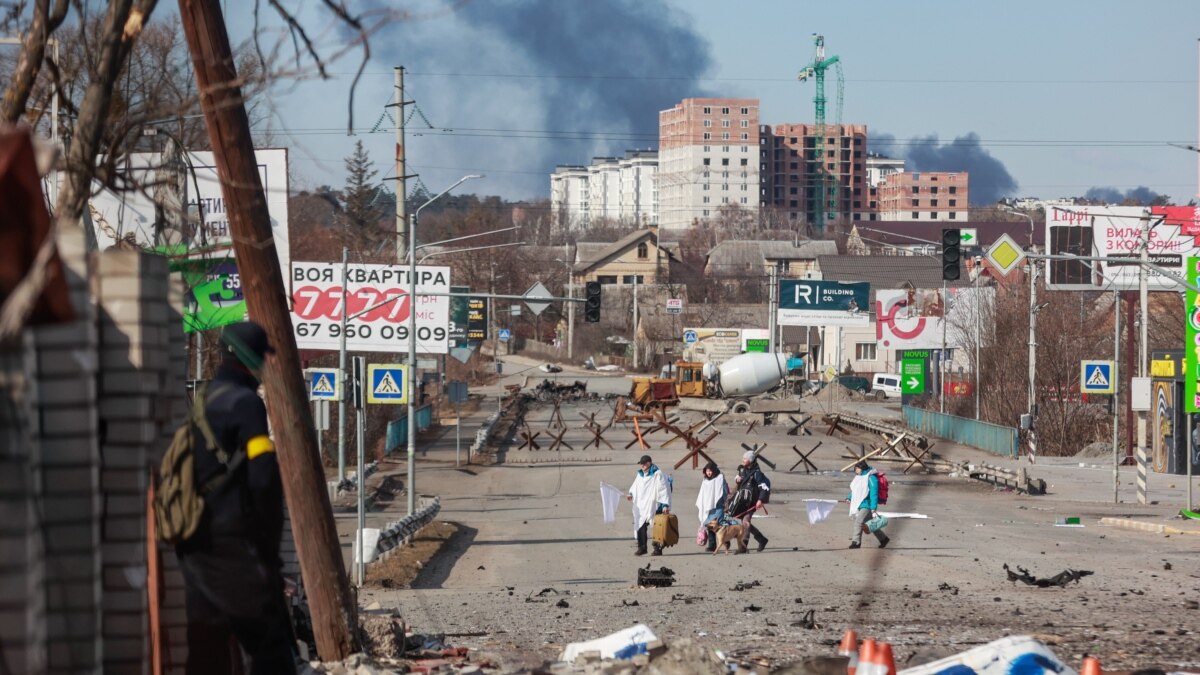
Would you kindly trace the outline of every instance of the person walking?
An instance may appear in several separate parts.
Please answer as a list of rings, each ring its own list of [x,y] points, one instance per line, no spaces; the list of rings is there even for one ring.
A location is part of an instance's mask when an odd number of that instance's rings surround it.
[[[718,466],[713,462],[709,462],[703,468],[703,478],[696,503],[701,528],[714,519],[720,523],[725,519],[725,506],[729,493],[729,487]],[[716,539],[715,532],[708,532],[706,546],[707,551],[712,552],[716,551]]]
[[[634,555],[639,556],[647,554],[648,528],[654,516],[660,513],[670,513],[671,493],[667,478],[652,461],[650,455],[643,455],[639,460],[637,474],[627,494],[627,500],[633,502],[633,516],[637,545]],[[662,555],[662,544],[653,541],[653,556]]]
[[[854,549],[860,548],[863,532],[867,522],[872,518],[878,506],[879,480],[874,469],[864,461],[859,461],[855,466],[855,477],[851,480],[850,491],[847,500],[850,505],[850,517],[854,519],[854,529],[849,548]],[[879,543],[880,548],[886,547],[891,539],[880,529],[873,533]]]
[[[196,490],[203,495],[204,507],[199,526],[193,535],[176,546],[185,583],[188,651],[186,671],[189,675],[236,672],[233,665],[243,658],[230,639],[234,637],[249,659],[250,674],[295,674],[294,639],[285,597],[279,550],[283,525],[283,491],[274,445],[269,436],[265,404],[257,393],[265,358],[274,352],[262,327],[250,321],[227,326],[221,334],[222,360],[214,379],[198,391],[204,400],[203,415],[195,424],[209,427],[194,435],[193,450]],[[216,445],[211,450],[208,436]]]
[[[755,451],[745,451],[735,481],[735,490],[730,497],[730,502],[726,509],[732,518],[741,519],[743,527],[743,548],[748,543],[750,535],[754,537],[758,545],[757,551],[762,552],[769,541],[751,521],[755,512],[769,502],[771,485],[769,480],[760,468]]]

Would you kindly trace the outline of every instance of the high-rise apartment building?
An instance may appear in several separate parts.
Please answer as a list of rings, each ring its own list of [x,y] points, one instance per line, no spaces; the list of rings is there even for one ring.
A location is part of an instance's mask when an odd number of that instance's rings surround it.
[[[879,220],[942,221],[965,222],[969,220],[968,197],[968,172],[927,172],[905,171],[888,175],[877,188]]]
[[[825,171],[829,188],[836,184],[836,196],[828,193],[825,208],[826,221],[870,220],[869,188],[866,182],[867,125],[825,124],[822,148],[818,146],[817,128],[815,124],[785,124],[762,127],[760,160],[762,181],[761,202],[790,223],[815,223],[821,203],[819,171]]]
[[[760,200],[759,148],[760,142],[759,103],[757,99],[706,98],[684,100],[674,107],[659,113],[658,220],[663,229],[684,229],[699,220],[714,217],[723,206],[735,206],[757,212]]]
[[[624,157],[596,157],[590,166],[560,165],[551,176],[551,208],[555,217],[569,229],[585,228],[600,220],[623,221],[649,226],[658,223],[655,173],[658,169],[657,153],[653,151],[634,150],[627,151]]]

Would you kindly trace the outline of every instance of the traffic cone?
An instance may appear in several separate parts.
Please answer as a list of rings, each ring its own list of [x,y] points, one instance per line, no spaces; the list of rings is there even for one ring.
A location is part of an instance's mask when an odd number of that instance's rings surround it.
[[[876,641],[870,638],[862,639],[861,647],[858,654],[857,670],[856,675],[882,675],[877,670],[873,662],[876,650]]]
[[[856,630],[847,630],[844,634],[838,650],[838,655],[849,657],[847,675],[856,675],[856,671],[858,662],[858,643]]]
[[[875,653],[875,662],[879,670],[879,675],[896,675],[896,671],[892,649],[890,643],[879,643]]]
[[[1080,671],[1080,675],[1103,675],[1103,672],[1100,661],[1095,657],[1091,656],[1086,656],[1083,660],[1082,666]]]

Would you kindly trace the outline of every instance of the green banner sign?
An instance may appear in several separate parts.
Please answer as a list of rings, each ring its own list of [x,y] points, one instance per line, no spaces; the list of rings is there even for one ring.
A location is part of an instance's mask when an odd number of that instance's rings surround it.
[[[1198,294],[1189,288],[1185,292],[1186,325],[1185,330],[1185,408],[1188,413],[1200,412],[1200,407],[1197,400],[1197,383],[1200,378],[1200,346],[1197,342],[1197,337],[1200,332],[1200,305],[1198,305]],[[1188,284],[1195,285],[1200,278],[1200,257],[1186,257],[1186,272]]]
[[[247,320],[247,307],[242,291],[239,273],[235,262],[228,259],[208,261],[204,266],[191,266],[181,269],[188,289],[184,311],[184,330],[189,333],[217,328]]]
[[[920,359],[902,359],[900,368],[901,384],[901,394],[924,394],[926,387],[924,361]]]

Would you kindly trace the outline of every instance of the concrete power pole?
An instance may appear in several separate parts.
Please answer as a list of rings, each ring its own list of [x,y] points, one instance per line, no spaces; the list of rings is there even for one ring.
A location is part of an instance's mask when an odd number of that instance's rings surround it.
[[[1150,228],[1150,217],[1143,217],[1139,242],[1141,263],[1139,267],[1140,324],[1138,374],[1140,378],[1146,377],[1148,368],[1148,283],[1147,275],[1148,247]],[[1147,434],[1147,411],[1139,410],[1137,416],[1137,495],[1138,503],[1147,504],[1147,467],[1148,461],[1146,444]]]
[[[1037,452],[1036,439],[1036,375],[1037,341],[1036,337],[1037,325],[1037,285],[1038,267],[1037,262],[1030,260],[1030,290],[1028,350],[1028,387],[1027,404],[1030,417],[1029,440],[1029,452],[1031,461],[1035,461]]]
[[[408,230],[409,225],[406,210],[406,181],[405,130],[404,71],[404,66],[395,66],[394,71],[394,103],[392,104],[395,109],[395,150],[396,196],[395,215],[397,262],[403,263],[407,254]]]
[[[341,660],[360,649],[357,634],[356,607],[350,591],[329,498],[286,302],[284,280],[272,235],[267,204],[253,151],[253,142],[219,0],[179,0],[179,14],[196,75],[201,104],[228,213],[235,254],[242,272],[242,284],[250,315],[266,329],[277,356],[266,361],[264,379],[269,416],[274,433],[285,494],[296,537],[296,545],[312,616],[313,633],[322,660]]]
[[[769,275],[770,281],[768,311],[768,324],[769,338],[768,353],[772,354],[776,353],[776,321],[778,300],[777,295],[778,288],[777,275],[777,268],[773,263],[769,269]]]

